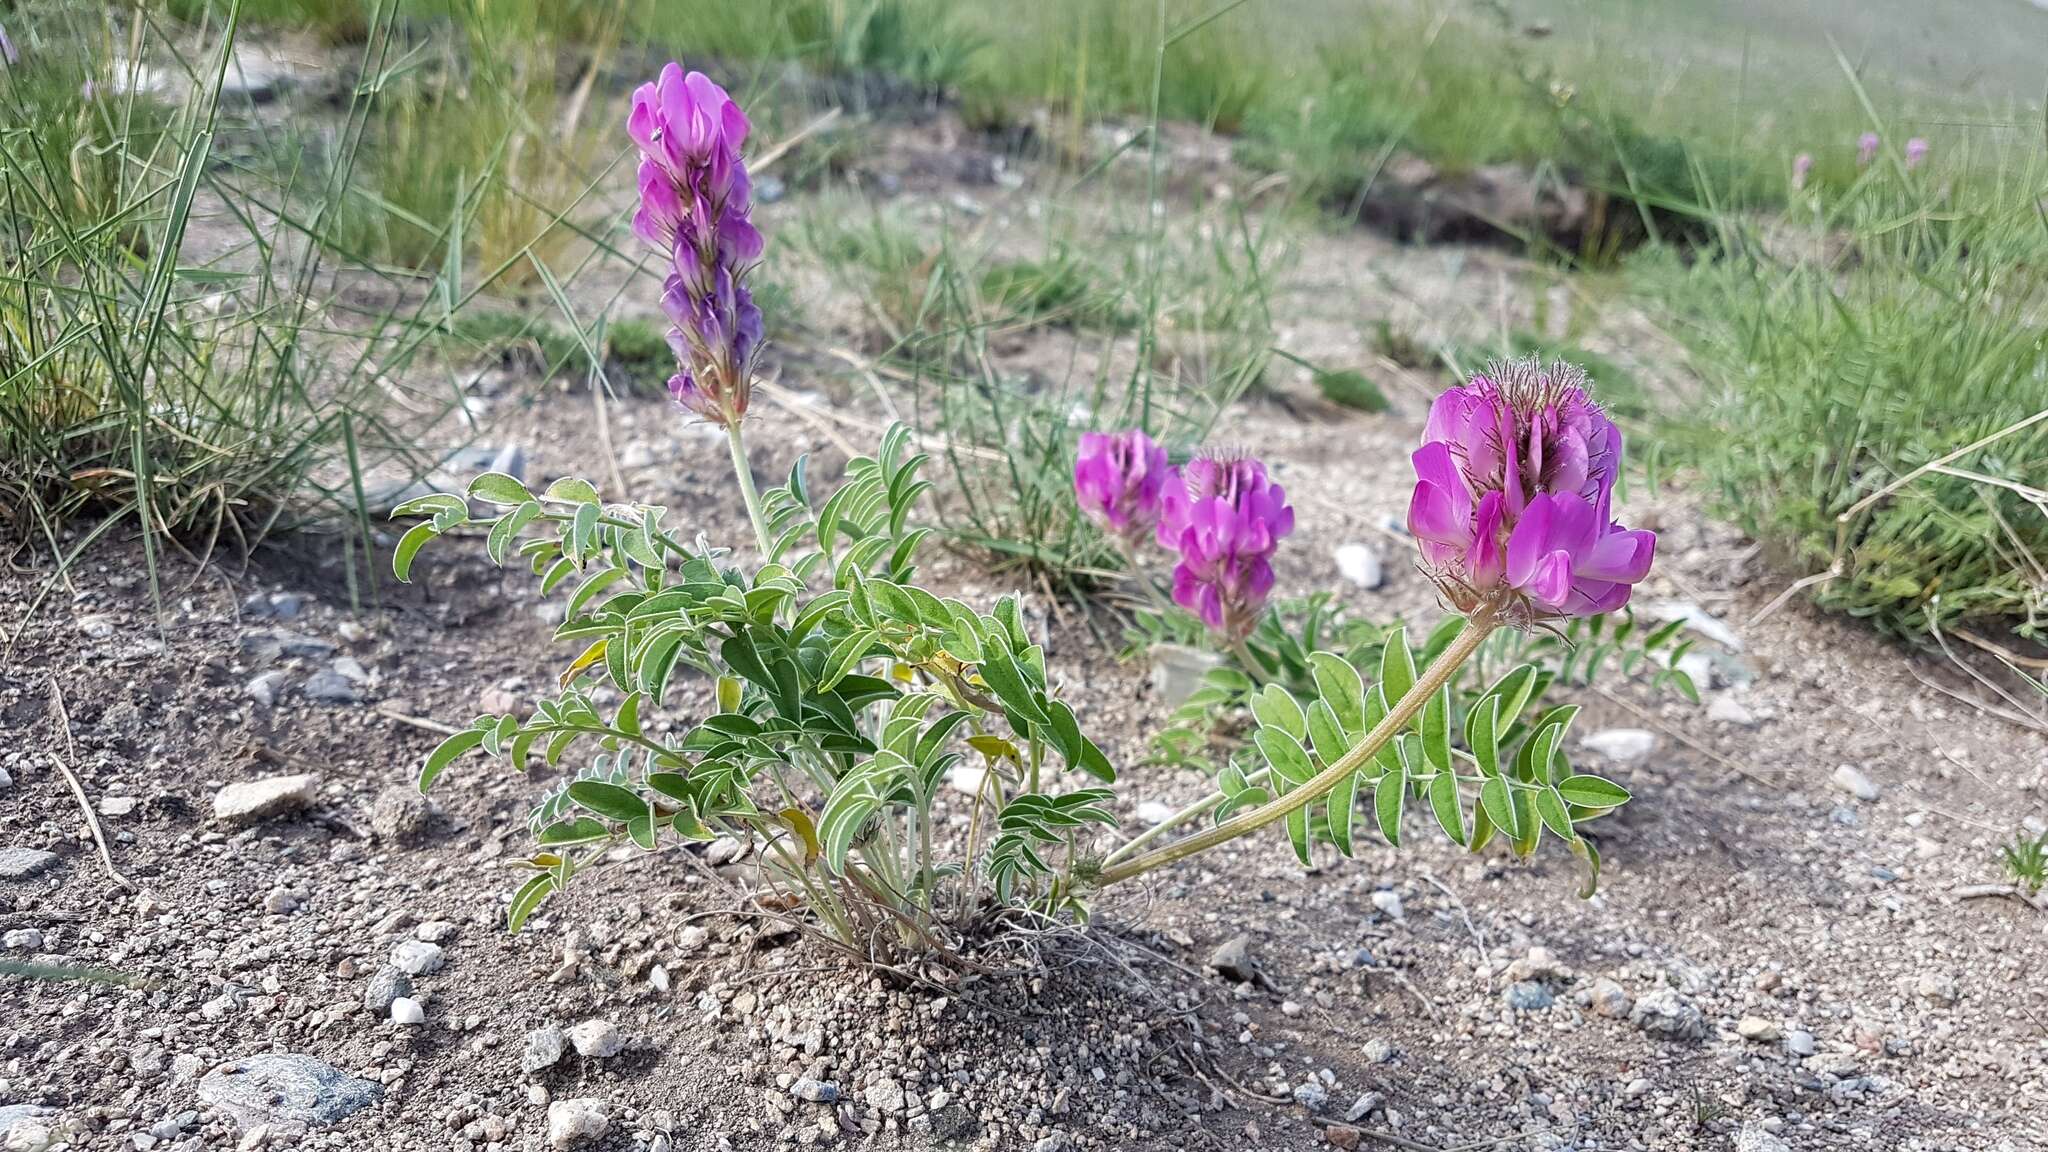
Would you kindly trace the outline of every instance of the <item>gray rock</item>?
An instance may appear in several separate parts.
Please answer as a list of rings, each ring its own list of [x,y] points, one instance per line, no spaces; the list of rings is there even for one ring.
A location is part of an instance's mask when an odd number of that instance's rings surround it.
[[[1362,1120],[1381,1107],[1383,1100],[1383,1094],[1369,1091],[1360,1095],[1345,1113],[1345,1120],[1352,1122]]]
[[[259,1125],[302,1124],[313,1128],[331,1124],[381,1097],[382,1086],[368,1080],[350,1076],[323,1062],[304,1055],[267,1053],[232,1060],[215,1068],[199,1081],[196,1091],[201,1104],[228,1115],[245,1131]]]
[[[1589,992],[1589,1005],[1597,1015],[1615,1019],[1628,1018],[1634,1003],[1624,988],[1612,979],[1602,978],[1595,981]]]
[[[1630,728],[1613,728],[1597,731],[1585,737],[1582,742],[1584,747],[1610,761],[1619,764],[1633,764],[1643,761],[1655,751],[1659,741],[1656,734],[1647,730]]]
[[[1784,1039],[1784,1046],[1790,1054],[1802,1058],[1812,1056],[1817,1049],[1816,1039],[1810,1032],[1803,1030],[1794,1030],[1787,1033]]]
[[[42,1152],[68,1136],[70,1125],[66,1124],[56,1110],[31,1104],[0,1105],[0,1147],[10,1152]]]
[[[311,659],[326,658],[336,649],[331,641],[288,630],[276,629],[272,630],[256,630],[244,634],[241,640],[241,649],[244,656],[256,663],[269,663],[283,657],[297,657]]]
[[[1328,1090],[1318,1081],[1311,1079],[1296,1086],[1292,1091],[1293,1099],[1299,1104],[1313,1112],[1319,1111],[1328,1101]]]
[[[1549,1008],[1553,1002],[1553,995],[1543,984],[1532,981],[1522,981],[1508,986],[1502,996],[1509,1007],[1517,1011],[1530,1012],[1540,1011]]]
[[[1214,949],[1206,961],[1207,965],[1229,980],[1240,983],[1254,982],[1258,977],[1257,967],[1250,957],[1251,936],[1241,934],[1225,941]]]
[[[1366,544],[1350,543],[1336,547],[1334,556],[1340,574],[1351,583],[1365,590],[1376,590],[1384,583],[1383,565],[1376,551]]]
[[[13,780],[11,775],[5,768],[0,768],[0,790],[8,789],[13,786]]]
[[[394,946],[390,955],[390,964],[410,975],[425,975],[439,970],[444,964],[443,950],[437,945],[419,940],[409,939],[400,941]]]
[[[879,1112],[893,1114],[903,1112],[906,1106],[906,1093],[900,1082],[890,1077],[881,1077],[871,1082],[865,1090],[864,1097],[869,1106]]]
[[[1748,729],[1755,728],[1759,722],[1752,711],[1732,696],[1724,693],[1716,696],[1709,705],[1707,715],[1710,721]]]
[[[424,1006],[418,1001],[409,997],[398,997],[390,1004],[390,1017],[393,1022],[402,1026],[413,1026],[425,1024]]]
[[[432,802],[415,788],[396,786],[381,790],[373,803],[370,822],[373,833],[381,839],[400,844],[414,844],[424,839],[431,828],[435,812]]]
[[[962,1140],[977,1131],[978,1122],[974,1114],[960,1104],[950,1102],[940,1105],[935,1105],[929,1114],[931,1136],[941,1142]]]
[[[33,877],[55,866],[61,859],[54,853],[42,850],[16,846],[0,847],[0,879],[25,879]]]
[[[17,951],[33,953],[42,951],[45,942],[43,935],[39,930],[32,928],[8,930],[0,940],[0,946],[7,951]]]
[[[1837,788],[1848,793],[1863,802],[1872,803],[1877,801],[1881,794],[1880,788],[1862,772],[1853,766],[1844,764],[1838,767],[1831,777],[1831,783]]]
[[[745,856],[748,847],[745,841],[730,836],[721,836],[708,844],[704,852],[704,862],[714,867],[736,862]]]
[[[1752,1120],[1744,1122],[1736,1137],[1734,1144],[1735,1152],[1792,1152],[1789,1145],[1764,1127],[1762,1121]]]
[[[1746,1016],[1738,1021],[1736,1032],[1744,1040],[1756,1042],[1770,1042],[1778,1040],[1783,1032],[1776,1022],[1757,1016]]]
[[[810,1077],[803,1077],[796,1080],[789,1088],[790,1094],[795,1098],[815,1103],[835,1103],[839,1097],[839,1091],[835,1082],[823,1081]]]
[[[1391,889],[1381,889],[1373,892],[1370,898],[1376,910],[1389,918],[1397,921],[1405,919],[1403,904],[1400,895]]]
[[[216,819],[226,822],[252,822],[300,810],[311,804],[316,795],[320,780],[316,774],[292,774],[238,782],[222,788],[214,798],[214,814]]]
[[[1702,1014],[1672,989],[1660,988],[1645,995],[1636,1001],[1629,1018],[1631,1023],[1648,1035],[1677,1040],[1697,1040],[1706,1036],[1707,1026]]]
[[[248,681],[244,688],[244,694],[264,707],[274,707],[288,685],[288,676],[283,670],[271,670],[260,674]]]
[[[1151,662],[1151,684],[1162,708],[1169,710],[1178,708],[1198,689],[1207,673],[1222,664],[1222,657],[1206,650],[1174,644],[1155,644],[1149,651]]]
[[[1659,621],[1683,620],[1687,628],[1711,640],[1732,652],[1741,652],[1744,646],[1741,639],[1729,626],[1697,604],[1689,601],[1668,600],[1649,604],[1645,610]]]
[[[593,1019],[581,1022],[568,1030],[568,1039],[580,1056],[590,1059],[607,1059],[617,1055],[625,1049],[626,1038],[616,1025],[607,1020]]]
[[[1521,958],[1510,964],[1505,972],[1510,981],[1555,981],[1569,979],[1570,972],[1547,947],[1534,946]]]
[[[338,669],[328,668],[316,672],[307,679],[304,686],[304,692],[309,699],[325,703],[347,704],[357,702],[357,692],[355,683]]]
[[[553,1066],[559,1062],[564,1053],[565,1038],[563,1030],[557,1025],[550,1024],[527,1033],[521,1059],[522,1072],[531,1075]]]
[[[389,1012],[394,1001],[402,997],[410,997],[414,990],[410,975],[389,963],[378,969],[371,977],[364,991],[364,1006],[369,1012],[381,1016]]]
[[[418,926],[414,933],[415,938],[428,943],[441,944],[452,939],[458,930],[458,925],[449,920],[430,920]]]
[[[549,1105],[547,1116],[547,1137],[550,1146],[557,1149],[566,1149],[581,1143],[602,1138],[610,1127],[609,1103],[602,1098],[587,1098],[558,1099]]]
[[[1032,1152],[1072,1152],[1074,1146],[1072,1140],[1066,1133],[1055,1131],[1050,1134],[1039,1139],[1032,1146]]]

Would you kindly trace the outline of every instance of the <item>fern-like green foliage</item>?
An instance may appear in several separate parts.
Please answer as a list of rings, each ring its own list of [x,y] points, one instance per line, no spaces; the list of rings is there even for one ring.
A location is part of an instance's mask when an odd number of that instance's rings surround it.
[[[985,895],[1054,909],[1075,906],[1074,866],[1087,851],[1086,830],[1115,824],[1106,805],[1115,772],[1069,705],[1049,692],[1042,648],[1027,632],[1018,600],[1004,597],[987,613],[912,585],[915,552],[929,530],[909,525],[908,512],[928,485],[900,427],[886,436],[879,454],[850,461],[841,485],[815,505],[801,464],[764,501],[773,539],[768,559],[750,574],[724,562],[724,553],[679,539],[659,506],[607,504],[588,482],[565,478],[537,495],[506,474],[480,475],[463,495],[437,494],[409,502],[398,513],[426,517],[400,539],[393,567],[406,580],[423,545],[460,529],[483,532],[493,561],[529,566],[545,593],[566,595],[566,616],[554,635],[581,648],[530,716],[482,716],[441,743],[424,762],[419,785],[426,790],[459,758],[479,753],[515,769],[578,763],[570,779],[545,793],[531,817],[538,845],[509,913],[513,930],[580,871],[622,841],[652,852],[667,842],[734,836],[755,844],[767,874],[809,904],[833,939],[868,954],[879,935],[915,949],[976,914]],[[970,856],[946,858],[932,827],[940,784],[965,761],[978,768]],[[713,710],[678,725],[672,697],[678,680],[692,675],[715,682]],[[1076,773],[1090,786],[1062,789],[1053,782]]]

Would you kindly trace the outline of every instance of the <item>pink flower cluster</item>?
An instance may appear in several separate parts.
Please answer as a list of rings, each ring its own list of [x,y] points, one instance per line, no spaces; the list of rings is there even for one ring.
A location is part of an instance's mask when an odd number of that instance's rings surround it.
[[[1440,395],[1430,413],[1422,447],[1411,456],[1418,478],[1407,521],[1430,571],[1463,612],[1486,606],[1517,622],[1605,613],[1621,608],[1651,567],[1657,541],[1653,532],[1626,529],[1611,519],[1611,493],[1622,459],[1622,434],[1590,397],[1584,372],[1567,365],[1517,359]]]
[[[1082,510],[1134,552],[1147,534],[1178,557],[1171,582],[1174,602],[1199,616],[1210,629],[1230,641],[1241,639],[1254,628],[1275,580],[1270,560],[1280,540],[1292,531],[1294,518],[1283,488],[1271,481],[1260,461],[1240,458],[1200,457],[1181,469],[1170,468],[1164,451],[1139,429],[1111,435],[1094,432],[1083,437],[1075,471],[1076,494]]]
[[[1077,499],[1084,513],[1130,547],[1155,531],[1166,487],[1177,480],[1164,450],[1140,429],[1117,434],[1093,432],[1082,435],[1074,475]]]
[[[638,176],[641,203],[633,222],[634,232],[670,259],[661,306],[673,325],[668,337],[681,369],[669,382],[670,391],[680,405],[707,420],[730,428],[744,418],[750,394],[752,357],[763,339],[763,318],[743,280],[763,249],[763,239],[751,222],[750,181],[740,150],[751,128],[745,114],[723,89],[699,72],[688,72],[671,61],[654,81],[635,90],[627,127],[642,156]]]

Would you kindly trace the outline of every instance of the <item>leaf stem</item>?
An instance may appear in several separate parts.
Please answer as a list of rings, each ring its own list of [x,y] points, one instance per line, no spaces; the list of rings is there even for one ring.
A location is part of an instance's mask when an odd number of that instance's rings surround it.
[[[772,547],[759,495],[755,485],[744,444],[741,421],[734,420],[727,425],[727,434],[735,475],[756,535],[757,542],[764,562],[768,559]]]
[[[1390,709],[1386,717],[1335,762],[1299,788],[1256,809],[1144,855],[1107,867],[1098,875],[1097,885],[1105,887],[1182,860],[1283,819],[1327,795],[1343,780],[1357,772],[1418,715],[1428,700],[1442,688],[1500,624],[1499,618],[1483,610],[1472,617],[1465,628]],[[1188,813],[1176,813],[1176,821]]]

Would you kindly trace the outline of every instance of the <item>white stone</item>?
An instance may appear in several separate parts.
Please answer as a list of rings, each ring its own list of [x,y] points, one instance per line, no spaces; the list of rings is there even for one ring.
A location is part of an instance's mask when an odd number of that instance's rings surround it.
[[[390,1010],[391,1019],[394,1023],[404,1026],[424,1025],[425,1015],[423,1007],[417,1000],[407,997],[400,997],[393,1000]]]
[[[313,802],[321,779],[316,774],[292,774],[238,782],[222,788],[215,796],[213,813],[218,820],[229,822],[253,821],[298,810]]]
[[[1840,765],[1830,779],[1835,787],[1850,794],[1859,800],[1866,802],[1876,802],[1881,794],[1880,788],[1862,772],[1851,765]]]
[[[1712,722],[1728,724],[1743,728],[1755,728],[1759,722],[1752,711],[1731,695],[1724,693],[1714,697],[1708,708],[1707,717]]]
[[[1739,1036],[1745,1040],[1756,1042],[1775,1042],[1783,1034],[1780,1026],[1774,1022],[1755,1016],[1746,1016],[1739,1021],[1736,1029]]]
[[[548,1142],[552,1148],[566,1149],[583,1142],[602,1138],[610,1128],[609,1104],[601,1098],[574,1098],[555,1101],[548,1106]]]
[[[1163,823],[1172,817],[1175,811],[1171,805],[1158,801],[1146,801],[1139,804],[1136,813],[1137,819],[1142,823],[1155,826]]]
[[[1395,920],[1405,919],[1402,902],[1398,893],[1387,889],[1373,891],[1370,898],[1375,908],[1384,915]]]
[[[591,1019],[578,1024],[568,1030],[567,1037],[580,1056],[592,1059],[605,1059],[615,1056],[624,1050],[626,1043],[625,1035],[610,1021],[599,1019]]]
[[[401,940],[393,947],[390,957],[391,965],[410,975],[424,975],[439,970],[444,964],[444,952],[438,945],[414,939]]]
[[[1342,577],[1364,590],[1374,590],[1382,585],[1384,578],[1382,563],[1376,551],[1364,544],[1350,543],[1339,546],[1335,551],[1335,560]]]
[[[1585,737],[1582,742],[1585,748],[1616,764],[1633,764],[1643,761],[1657,748],[1659,741],[1656,734],[1648,730],[1629,728],[1613,728],[1597,731]]]

